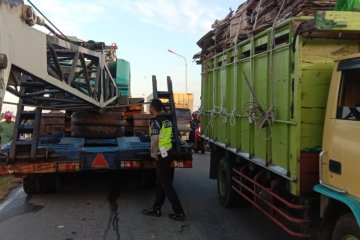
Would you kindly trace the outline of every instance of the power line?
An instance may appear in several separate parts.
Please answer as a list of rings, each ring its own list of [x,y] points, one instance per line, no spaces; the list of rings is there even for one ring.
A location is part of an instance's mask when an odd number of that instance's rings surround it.
[[[45,20],[56,29],[66,40],[71,41],[71,40],[67,38],[68,37],[54,25],[34,4],[29,0],[27,0],[32,7],[45,19],[47,19]],[[49,29],[50,28],[47,24],[46,27],[47,28],[51,31],[51,32],[55,33],[55,31]]]

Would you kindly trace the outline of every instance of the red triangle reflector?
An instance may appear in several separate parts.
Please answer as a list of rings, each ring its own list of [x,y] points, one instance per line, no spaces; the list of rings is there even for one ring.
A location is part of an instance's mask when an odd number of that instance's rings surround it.
[[[109,165],[105,158],[105,157],[102,153],[98,153],[95,158],[93,162],[92,163],[91,167],[94,168],[109,168]]]

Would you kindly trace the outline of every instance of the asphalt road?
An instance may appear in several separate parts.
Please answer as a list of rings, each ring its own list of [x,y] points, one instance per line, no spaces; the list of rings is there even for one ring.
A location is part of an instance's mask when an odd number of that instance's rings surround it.
[[[50,195],[39,195],[27,198],[21,188],[15,189],[6,201],[0,205],[0,240],[76,240],[80,239],[99,240],[125,240],[129,239],[140,240],[154,239],[175,240],[179,239],[210,240],[235,240],[291,239],[263,215],[253,208],[227,209],[222,208],[217,198],[216,182],[208,179],[209,155],[195,155],[194,169],[183,169],[177,170],[174,184],[182,201],[187,214],[188,219],[185,223],[174,222],[167,218],[167,214],[171,212],[168,203],[163,208],[164,216],[159,219],[140,215],[142,208],[151,205],[153,198],[153,190],[144,190],[140,188],[138,183],[130,177],[108,174],[91,174],[76,176],[64,176],[61,193]]]

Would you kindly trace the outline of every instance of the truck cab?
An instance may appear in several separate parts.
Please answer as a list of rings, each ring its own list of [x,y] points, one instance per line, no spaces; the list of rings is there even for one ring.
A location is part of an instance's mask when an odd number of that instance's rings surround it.
[[[359,239],[360,233],[360,176],[359,172],[360,166],[360,149],[359,145],[360,141],[360,54],[356,54],[339,60],[336,64],[334,70],[329,94],[323,139],[323,150],[320,155],[320,163],[319,167],[320,175],[320,184],[315,187],[315,191],[321,193],[321,215],[323,219],[322,232],[324,234],[331,232],[332,239]],[[333,228],[333,232],[328,230]]]

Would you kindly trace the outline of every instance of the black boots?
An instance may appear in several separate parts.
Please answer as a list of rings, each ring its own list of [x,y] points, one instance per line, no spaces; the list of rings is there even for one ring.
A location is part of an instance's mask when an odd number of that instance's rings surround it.
[[[142,212],[143,215],[149,216],[160,217],[161,215],[161,210],[160,208],[154,209],[156,208],[150,208],[148,209],[144,209]]]
[[[159,208],[151,208],[147,209],[144,209],[142,212],[143,215],[157,217],[161,217],[161,209]],[[185,221],[186,219],[186,217],[184,213],[174,213],[169,215],[169,218],[175,221]]]
[[[175,221],[181,221],[181,222],[186,220],[186,217],[184,213],[172,213],[174,214],[170,214],[169,217],[171,219]]]

